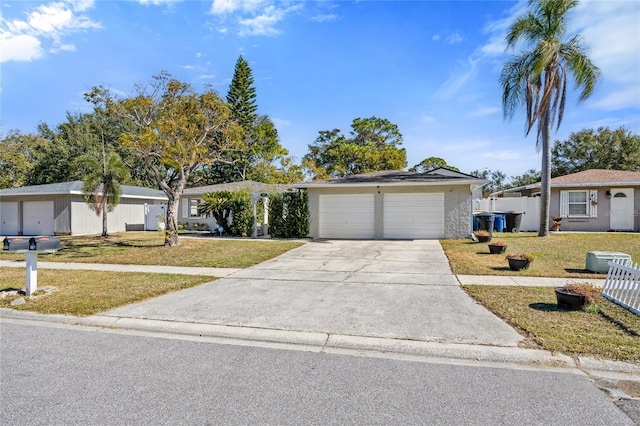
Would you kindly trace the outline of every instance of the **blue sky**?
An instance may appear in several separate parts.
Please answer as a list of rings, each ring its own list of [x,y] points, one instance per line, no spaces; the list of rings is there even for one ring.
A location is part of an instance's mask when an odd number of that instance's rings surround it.
[[[64,121],[66,113],[91,111],[82,94],[98,84],[123,94],[133,94],[135,84],[144,84],[163,69],[200,90],[210,84],[225,97],[238,55],[242,54],[253,69],[259,112],[268,115],[277,126],[282,143],[299,161],[320,130],[340,129],[347,135],[353,118],[379,116],[400,126],[410,166],[435,155],[466,172],[477,169],[500,169],[510,176],[540,168],[540,154],[536,151],[534,134],[525,139],[523,111],[510,122],[503,121],[498,77],[508,55],[504,51],[504,30],[526,7],[526,1],[287,1],[259,0],[19,1],[4,0],[0,3],[1,133],[14,129],[33,133],[40,121],[54,126]],[[599,126],[623,127],[640,134],[640,1],[583,1],[573,13],[571,31],[581,32],[604,77],[591,98],[577,106],[575,92],[571,92],[563,123],[553,139],[564,139],[572,132]]]

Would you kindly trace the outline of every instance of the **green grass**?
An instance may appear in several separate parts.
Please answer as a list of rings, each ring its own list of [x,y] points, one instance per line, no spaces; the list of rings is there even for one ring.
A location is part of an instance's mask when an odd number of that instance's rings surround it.
[[[125,305],[191,287],[215,280],[211,277],[165,274],[85,271],[57,270],[38,270],[38,292],[48,286],[58,289],[52,293],[36,297],[25,297],[26,304],[14,307],[14,309],[38,312],[44,314],[64,314],[80,316],[91,315],[110,310]],[[25,288],[25,270],[21,268],[4,268],[0,277],[0,295],[10,289]],[[20,296],[0,297],[0,307],[9,308],[11,301]]]
[[[479,302],[518,330],[526,337],[524,346],[536,347],[573,356],[590,356],[606,359],[630,362],[640,364],[640,317],[600,297],[596,303],[598,312],[569,311],[557,306],[554,289],[546,287],[464,286],[465,291]]]
[[[547,277],[604,278],[604,274],[595,274],[584,270],[586,255],[588,251],[615,251],[629,254],[634,261],[640,261],[640,235],[634,234],[600,233],[555,233],[546,238],[540,238],[534,233],[494,233],[493,239],[502,239],[508,243],[506,254],[527,253],[533,255],[534,259],[528,270],[518,272],[510,271],[504,255],[491,255],[486,243],[473,243],[470,239],[447,240],[440,241],[454,273],[461,275],[521,275]]]
[[[40,261],[115,264],[161,265],[174,266],[237,268],[245,268],[275,257],[294,248],[298,247],[303,243],[290,241],[250,240],[239,240],[204,238],[180,238],[180,245],[175,247],[165,247],[163,234],[154,232],[128,232],[110,235],[107,239],[97,236],[61,236],[61,249],[56,253],[39,256]],[[2,252],[2,260],[21,260],[25,258],[24,254]]]

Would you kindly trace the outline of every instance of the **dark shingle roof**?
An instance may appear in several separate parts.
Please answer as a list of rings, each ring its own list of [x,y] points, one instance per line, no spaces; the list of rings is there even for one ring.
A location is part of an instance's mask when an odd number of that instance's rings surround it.
[[[321,185],[324,186],[331,185],[366,184],[408,184],[413,183],[417,184],[428,183],[453,183],[457,181],[465,181],[474,180],[480,183],[484,182],[482,179],[459,172],[443,168],[440,168],[421,173],[417,172],[399,171],[395,170],[389,171],[380,171],[332,179],[308,182],[307,184],[297,184],[296,187],[301,187]]]
[[[75,194],[82,194],[83,181],[76,181],[48,184],[28,186],[23,187],[2,189],[0,191],[0,196],[40,195],[52,195]],[[122,197],[127,198],[158,198],[167,199],[166,194],[162,191],[149,188],[134,186],[122,185]]]

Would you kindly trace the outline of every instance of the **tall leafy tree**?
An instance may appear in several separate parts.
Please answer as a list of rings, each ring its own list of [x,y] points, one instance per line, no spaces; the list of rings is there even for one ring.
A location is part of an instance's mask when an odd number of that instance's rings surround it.
[[[490,194],[507,188],[507,185],[505,181],[507,177],[505,173],[499,170],[494,171],[487,169],[481,170],[475,170],[470,172],[471,175],[475,176],[488,181],[488,182],[482,189],[483,197],[488,197]]]
[[[423,160],[419,163],[408,169],[410,171],[423,173],[427,171],[442,167],[457,171],[461,171],[457,167],[449,165],[445,160],[439,157],[430,157]]]
[[[83,192],[85,201],[94,212],[98,215],[102,215],[102,237],[108,237],[107,217],[109,212],[113,211],[119,203],[122,192],[121,188],[121,184],[129,178],[129,171],[117,153],[113,152],[106,154],[103,150],[101,159],[93,155],[87,154],[78,159],[81,170],[84,170]]]
[[[303,166],[307,174],[314,179],[321,179],[332,178],[383,170],[400,170],[405,168],[407,164],[405,148],[399,148],[402,143],[402,135],[397,126],[386,119],[373,118],[357,118],[353,120],[351,133],[349,138],[343,135],[339,129],[321,131],[313,144],[309,145],[309,151],[303,158]]]
[[[286,183],[301,180],[302,176],[298,167],[293,163],[288,151],[280,144],[278,132],[272,120],[266,115],[259,115],[256,99],[256,93],[252,71],[247,61],[241,55],[236,62],[233,78],[226,98],[233,118],[242,128],[243,147],[229,154],[229,163],[218,163],[198,170],[195,177],[200,185],[237,181],[250,180],[272,183]]]
[[[120,135],[119,140],[122,145],[131,149],[152,173],[159,188],[164,191],[168,198],[165,246],[178,246],[178,208],[180,198],[194,171],[208,164],[229,162],[227,154],[242,147],[242,130],[232,117],[227,103],[211,89],[197,94],[190,85],[172,78],[166,73],[161,73],[145,86],[137,86],[135,95],[128,97],[118,97],[101,87],[96,87],[85,96],[110,114],[126,120],[130,123],[128,130]]]
[[[524,104],[526,112],[525,132],[526,136],[537,123],[537,146],[542,150],[541,185],[541,215],[539,236],[549,236],[550,183],[551,175],[551,135],[553,124],[559,129],[564,113],[569,74],[573,77],[575,86],[581,90],[578,101],[582,102],[591,95],[600,76],[600,70],[591,62],[586,53],[586,48],[580,36],[576,34],[567,40],[567,24],[570,10],[578,5],[577,0],[529,0],[530,10],[515,20],[508,29],[506,38],[507,48],[513,50],[520,42],[525,46],[523,51],[509,59],[502,69],[500,80],[503,92],[502,97],[503,110],[505,118],[512,118],[516,110]]]
[[[553,147],[552,176],[560,176],[590,169],[608,169],[617,170],[640,171],[640,135],[632,133],[623,127],[613,130],[606,127],[601,127],[596,130],[588,129],[573,133],[564,141],[556,141]]]
[[[39,152],[42,146],[48,143],[38,135],[30,134],[24,134],[16,130],[10,132],[0,139],[0,188],[20,187],[28,184],[33,172]]]
[[[252,128],[257,117],[256,93],[252,71],[247,61],[240,55],[236,63],[234,73],[226,99],[230,106],[232,117],[245,129]]]
[[[534,169],[530,169],[521,175],[515,176],[511,176],[511,180],[508,186],[509,188],[513,188],[517,187],[524,186],[540,182],[541,178],[540,172]]]

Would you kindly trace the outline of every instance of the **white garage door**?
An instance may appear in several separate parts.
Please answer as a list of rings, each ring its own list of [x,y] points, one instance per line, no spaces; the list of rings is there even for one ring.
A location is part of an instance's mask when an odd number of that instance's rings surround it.
[[[374,194],[350,194],[348,195],[320,195],[319,200],[319,238],[369,239],[374,237]]]
[[[8,236],[14,236],[18,235],[18,202],[0,202],[0,235]]]
[[[412,239],[419,238],[444,238],[444,193],[406,193],[404,194],[384,194],[384,238]]]
[[[23,235],[54,235],[54,210],[53,201],[32,201],[30,202],[23,202]]]

